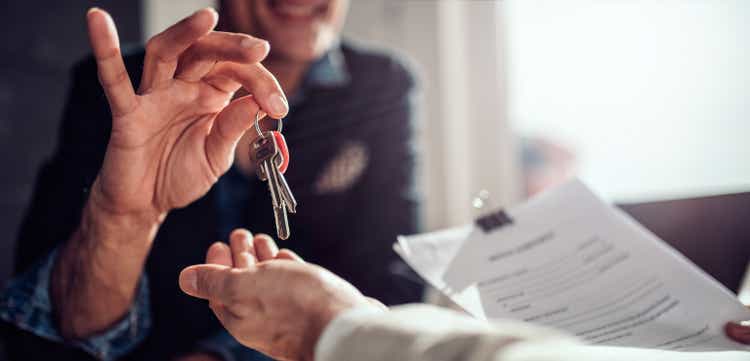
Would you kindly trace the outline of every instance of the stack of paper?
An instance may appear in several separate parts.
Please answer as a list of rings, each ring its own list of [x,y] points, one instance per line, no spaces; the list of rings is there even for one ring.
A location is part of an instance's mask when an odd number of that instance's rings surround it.
[[[734,294],[624,213],[600,200],[579,181],[573,181],[506,212],[511,222],[486,231],[474,225],[439,232],[399,238],[394,248],[416,272],[477,318],[511,318],[562,329],[592,344],[641,347],[689,351],[728,350],[750,350],[747,346],[733,342],[724,336],[723,327],[727,321],[750,320],[750,311],[739,302]]]

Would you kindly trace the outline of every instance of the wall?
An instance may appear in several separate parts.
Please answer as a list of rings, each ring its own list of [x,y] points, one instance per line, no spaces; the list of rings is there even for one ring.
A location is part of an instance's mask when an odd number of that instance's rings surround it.
[[[55,145],[62,109],[70,83],[69,72],[71,66],[89,52],[85,18],[86,9],[94,4],[110,11],[118,24],[121,41],[130,42],[140,40],[140,8],[137,3],[125,0],[91,1],[78,0],[48,1],[4,1],[0,10],[0,94],[0,162],[4,167],[0,181],[0,285],[4,285],[11,271],[14,247],[18,227],[29,201],[37,171],[42,161],[50,155]],[[4,354],[0,348],[0,360],[4,360]]]
[[[140,7],[131,1],[122,0],[96,1],[71,0],[65,1],[16,1],[4,2],[0,17],[0,33],[3,37],[0,47],[0,159],[6,170],[2,172],[0,188],[0,284],[4,284],[11,268],[13,248],[18,225],[29,200],[38,168],[43,160],[50,155],[55,145],[62,109],[70,83],[69,72],[72,65],[86,55],[89,51],[85,19],[86,10],[93,4],[111,11],[118,25],[121,42],[132,42],[140,40]]]
[[[490,191],[494,206],[506,205],[517,200],[518,191],[515,146],[505,114],[503,59],[503,49],[498,42],[497,28],[501,26],[496,9],[500,2],[451,0],[429,1],[407,0],[351,0],[350,9],[344,29],[344,37],[391,51],[395,51],[409,58],[421,81],[420,115],[417,137],[421,158],[419,187],[424,199],[423,217],[425,229],[433,229],[462,224],[470,220],[476,213],[471,204],[472,198],[482,189]],[[199,8],[214,5],[214,0],[173,1],[157,0],[142,0],[146,15],[144,25],[146,34],[153,34]]]
[[[503,9],[507,24],[505,38],[508,47],[509,109],[511,120],[520,132],[557,139],[577,150],[580,160],[579,174],[601,193],[617,200],[637,200],[750,190],[750,85],[750,41],[750,2],[743,0],[714,1],[710,0],[568,0],[507,0]]]

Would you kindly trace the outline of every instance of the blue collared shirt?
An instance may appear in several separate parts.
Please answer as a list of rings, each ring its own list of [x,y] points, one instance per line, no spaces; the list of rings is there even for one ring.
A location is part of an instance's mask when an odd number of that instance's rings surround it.
[[[145,274],[141,277],[134,303],[123,318],[106,330],[82,340],[64,340],[55,321],[49,289],[50,278],[58,253],[56,248],[25,272],[14,277],[0,297],[0,319],[15,325],[19,328],[51,341],[68,344],[81,349],[100,360],[113,360],[125,355],[136,347],[148,334],[151,324],[148,278]],[[233,168],[228,174],[220,179],[218,203],[220,234],[229,234],[231,230],[242,225],[242,208],[250,196],[246,177]],[[316,87],[337,87],[346,85],[350,79],[343,56],[337,46],[311,65],[298,92],[290,96],[290,105],[293,107],[304,100],[306,90]],[[263,359],[263,356],[242,346],[224,332],[200,343],[196,349],[217,354],[228,361],[237,360]]]

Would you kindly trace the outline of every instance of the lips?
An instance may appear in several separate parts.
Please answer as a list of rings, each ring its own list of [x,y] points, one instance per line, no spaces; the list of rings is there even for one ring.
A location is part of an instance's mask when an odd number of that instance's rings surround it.
[[[325,1],[315,0],[270,0],[270,7],[275,14],[280,17],[289,19],[304,20],[315,18],[315,17],[325,13],[327,4]]]

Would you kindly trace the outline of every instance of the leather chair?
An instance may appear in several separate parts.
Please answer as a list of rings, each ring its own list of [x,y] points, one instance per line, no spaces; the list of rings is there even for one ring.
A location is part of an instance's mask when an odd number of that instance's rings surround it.
[[[667,242],[732,291],[737,292],[750,262],[750,192],[743,193],[695,198],[618,205],[625,211],[658,236]]]

